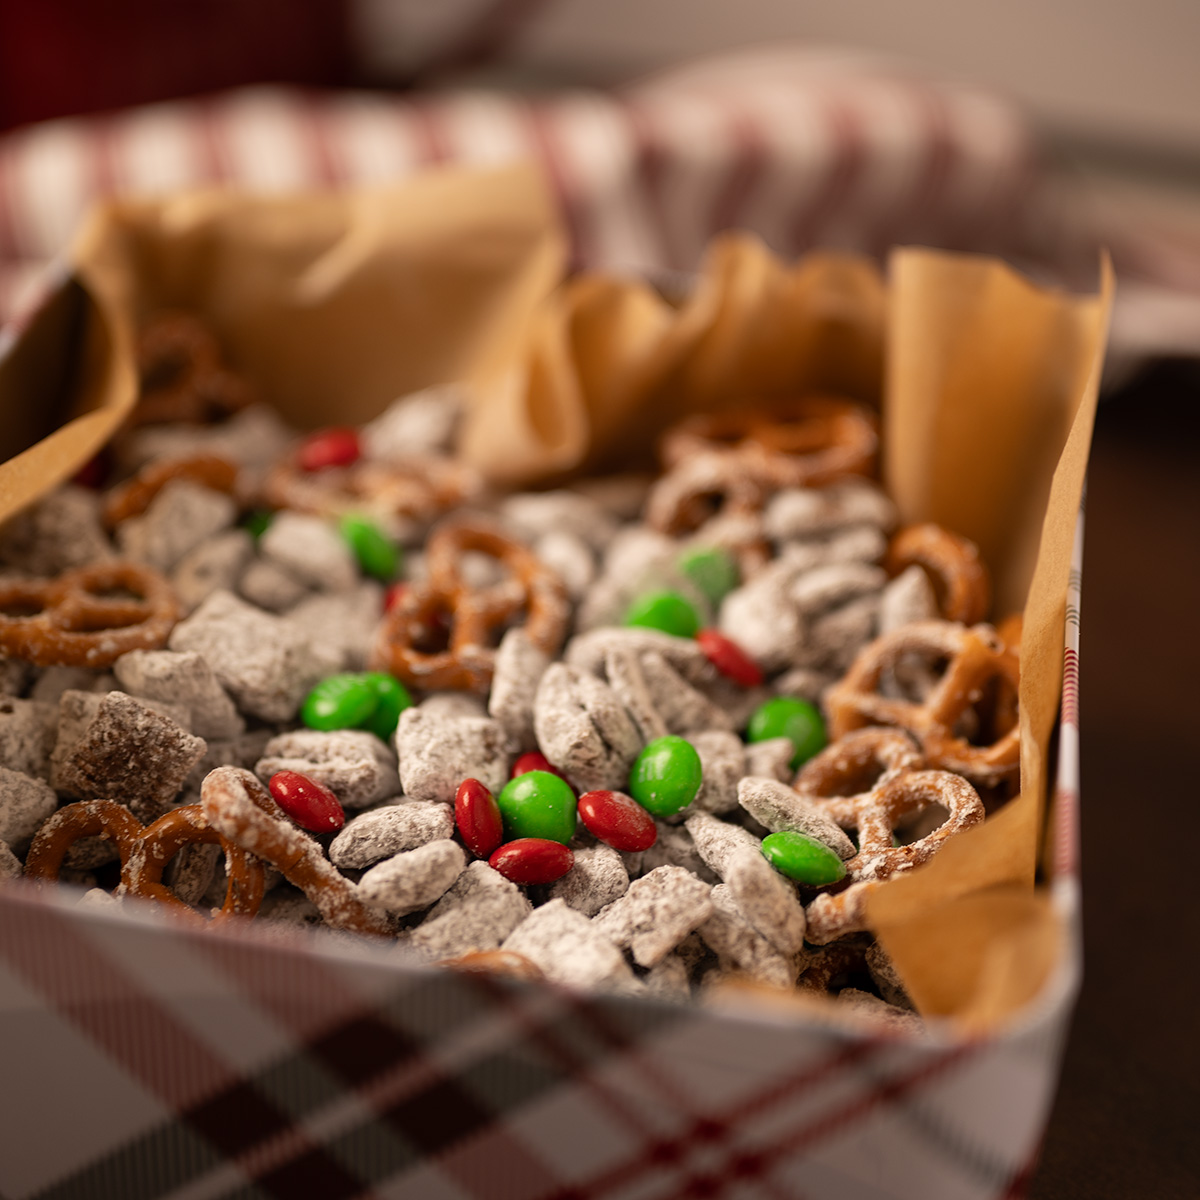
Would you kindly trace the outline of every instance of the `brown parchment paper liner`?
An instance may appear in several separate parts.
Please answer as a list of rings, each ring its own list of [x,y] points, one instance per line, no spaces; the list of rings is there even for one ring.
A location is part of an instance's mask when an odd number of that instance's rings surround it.
[[[9,461],[0,466],[0,520],[70,476],[116,429],[133,403],[132,330],[156,306],[181,305],[203,314],[268,401],[299,426],[361,422],[410,389],[455,378],[468,382],[474,398],[459,450],[496,484],[533,485],[590,469],[649,464],[656,433],[682,414],[818,389],[884,403],[887,480],[906,520],[937,519],[979,541],[996,578],[997,616],[1025,607],[1021,692],[1023,794],[924,867],[878,889],[870,917],[923,1012],[956,1018],[969,1028],[991,1027],[1039,992],[1059,955],[1061,932],[1047,895],[1033,887],[1046,788],[1046,753],[1058,705],[1069,556],[1089,443],[1113,284],[1106,264],[1100,296],[1080,298],[1034,287],[996,261],[915,250],[894,253],[887,285],[871,262],[850,256],[815,254],[788,266],[749,236],[718,238],[686,299],[674,304],[643,280],[585,274],[558,287],[564,246],[545,187],[530,167],[491,172],[441,171],[389,190],[268,198],[204,192],[99,209],[75,246],[71,262],[81,289],[73,318],[58,300],[38,317],[0,369],[0,410]],[[45,360],[67,343],[72,319],[82,360],[69,379]],[[65,394],[71,420],[32,446],[31,406],[55,429]]]

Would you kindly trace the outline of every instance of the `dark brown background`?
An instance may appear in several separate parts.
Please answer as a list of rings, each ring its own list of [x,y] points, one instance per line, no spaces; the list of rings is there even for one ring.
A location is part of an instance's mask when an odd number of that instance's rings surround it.
[[[1088,478],[1081,617],[1080,682],[1084,983],[1065,1056],[1064,1073],[1031,1191],[1034,1200],[1175,1200],[1200,1198],[1200,970],[1197,935],[1200,924],[1200,856],[1190,843],[1200,840],[1200,631],[1200,364],[1163,363],[1100,404]]]

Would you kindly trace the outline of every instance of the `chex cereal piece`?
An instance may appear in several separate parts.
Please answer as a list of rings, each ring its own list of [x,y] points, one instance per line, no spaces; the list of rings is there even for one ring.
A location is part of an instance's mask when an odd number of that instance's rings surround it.
[[[742,827],[720,820],[706,812],[690,812],[683,825],[691,837],[700,856],[710,869],[724,880],[731,859],[740,852],[747,851],[761,856],[761,841]]]
[[[879,600],[877,595],[863,596],[813,620],[809,627],[809,635],[804,657],[807,664],[817,666],[839,677],[853,660],[861,648],[872,640],[878,623]]]
[[[708,919],[698,927],[697,932],[717,955],[720,968],[725,972],[734,973],[756,982],[781,988],[791,987],[797,979],[801,957],[798,953],[783,954],[748,921],[741,911],[728,885],[722,884],[713,888],[711,894],[712,913]]]
[[[6,523],[0,533],[0,561],[35,576],[50,577],[64,571],[114,557],[114,550],[103,528],[98,496],[89,489],[68,485],[55,490],[38,503]]]
[[[229,528],[237,518],[237,503],[229,496],[185,479],[176,479],[166,484],[153,499],[143,515],[124,520],[117,528],[117,541],[124,556],[163,572],[171,571],[183,556],[213,535]]]
[[[601,988],[633,991],[635,980],[621,950],[586,917],[568,906],[561,899],[554,899],[534,910],[504,941],[501,948],[521,954],[533,961],[551,982],[577,989]]]
[[[773,779],[760,777],[746,777],[741,780],[737,788],[738,803],[761,824],[772,832],[793,831],[801,833],[823,844],[843,859],[850,859],[856,852],[855,845],[837,823],[813,803],[785,784]]]
[[[646,651],[640,657],[643,678],[669,733],[686,736],[690,733],[718,729],[734,729],[733,718],[705,694],[687,682],[662,654],[655,651]]]
[[[376,581],[363,579],[351,589],[343,592],[320,592],[306,596],[287,610],[287,618],[313,641],[320,641],[324,649],[337,657],[337,671],[360,671],[365,669],[375,628],[382,616],[384,601],[384,587]]]
[[[114,663],[113,671],[123,690],[135,697],[165,702],[185,708],[189,714],[191,731],[203,738],[230,739],[244,731],[245,724],[229,695],[221,688],[206,660],[194,652],[184,652],[135,650],[124,655]]]
[[[462,872],[413,933],[410,944],[417,952],[430,959],[455,957],[472,951],[497,949],[513,931],[534,910],[523,891],[484,862],[475,860]]]
[[[169,649],[180,652],[195,651],[207,660],[217,679],[246,713],[266,721],[287,721],[294,717],[304,696],[318,680],[331,673],[329,660],[312,645],[304,632],[289,621],[268,614],[223,591],[214,592],[195,612],[174,627],[169,639]]]
[[[197,802],[201,786],[208,773],[220,766],[234,766],[242,768],[252,768],[261,757],[272,735],[269,729],[251,731],[229,739],[208,739],[205,753],[189,774],[185,786],[188,802]]]
[[[248,564],[254,556],[254,540],[245,529],[229,529],[206,539],[180,558],[170,576],[170,581],[184,613],[190,613],[216,590],[234,591]]]
[[[773,540],[782,541],[820,537],[849,527],[865,525],[886,531],[894,528],[898,519],[895,505],[880,487],[865,481],[845,481],[823,488],[788,488],[777,492],[766,505],[764,519],[768,534]]]
[[[563,660],[567,665],[597,677],[603,676],[608,652],[613,649],[627,649],[640,657],[648,652],[656,652],[691,685],[704,691],[719,678],[719,674],[694,639],[677,637],[657,630],[637,627],[602,627],[574,637],[564,649]]]
[[[832,683],[836,682],[836,676],[828,672],[802,666],[793,668],[777,678],[774,682],[774,694],[806,700],[819,707],[824,692]]]
[[[540,561],[560,577],[571,600],[577,603],[586,595],[596,576],[596,563],[592,551],[584,540],[569,533],[561,531],[552,531],[538,538],[533,545],[534,552]]]
[[[481,718],[489,716],[480,697],[471,693],[452,691],[428,693],[418,706],[421,713],[431,720],[456,720],[462,718]]]
[[[476,778],[494,793],[499,792],[508,778],[507,741],[503,727],[494,719],[479,717],[439,718],[419,707],[406,709],[401,715],[395,737],[403,793],[412,799],[452,803],[459,784],[466,778]]]
[[[56,705],[4,696],[0,700],[0,761],[13,770],[41,778],[48,778],[50,755],[55,742],[57,719]]]
[[[23,872],[22,863],[4,841],[0,841],[0,879],[8,878],[12,879],[19,878]]]
[[[21,659],[13,658],[0,654],[0,696],[10,696],[17,697],[22,695],[26,689],[34,669],[32,665]]]
[[[773,778],[783,782],[789,781],[794,773],[791,767],[791,760],[795,752],[795,747],[789,738],[779,737],[744,745],[745,763],[745,774],[755,776]]]
[[[354,587],[358,579],[356,561],[350,547],[329,522],[317,516],[284,510],[275,515],[259,542],[259,550],[265,559],[277,564],[307,587],[328,591],[345,591]]]
[[[163,870],[162,880],[184,904],[197,905],[214,881],[218,860],[223,857],[221,846],[217,843],[192,842],[183,845]]]
[[[673,952],[666,955],[647,972],[643,979],[647,995],[658,999],[679,1002],[687,1001],[690,997],[690,983],[687,962],[677,953]]]
[[[43,669],[29,693],[29,698],[58,706],[62,696],[67,690],[75,690],[100,693],[116,689],[120,686],[113,674],[85,667],[52,666]]]
[[[278,924],[305,929],[320,927],[326,924],[319,909],[302,891],[289,885],[283,885],[272,890],[265,898],[258,914],[258,921],[274,925]]]
[[[570,871],[551,886],[549,894],[552,899],[557,898],[589,917],[595,916],[602,909],[625,894],[630,885],[629,875],[621,855],[609,846],[599,845],[593,848],[574,849],[574,866]]]
[[[622,857],[631,877],[643,875],[660,866],[668,864],[678,866],[691,872],[703,881],[711,883],[719,882],[720,876],[710,868],[701,856],[691,835],[685,825],[671,825],[656,820],[657,839],[655,843],[645,851],[632,853],[623,853]]]
[[[23,854],[39,825],[56,810],[58,804],[57,794],[45,782],[24,773],[0,766],[0,842]]]
[[[553,763],[564,771],[580,790],[621,789],[626,785],[630,766],[643,745],[639,733],[614,691],[596,677],[562,663],[555,663],[548,668],[540,683],[535,703],[535,731],[541,751]]]
[[[531,541],[555,533],[562,533],[579,540],[595,551],[603,551],[617,534],[618,526],[606,509],[593,498],[569,491],[558,490],[538,493],[517,493],[500,502],[499,510],[503,519],[518,537]]]
[[[915,564],[908,567],[883,587],[880,597],[878,633],[888,633],[910,622],[936,619],[939,615],[935,592],[927,574],[922,568]]]
[[[341,869],[361,869],[401,852],[415,849],[433,841],[451,838],[454,831],[453,811],[449,805],[422,801],[410,801],[371,810],[356,817],[347,823],[334,839],[329,848],[329,858]]]
[[[642,966],[651,967],[672,950],[694,929],[711,915],[710,886],[682,868],[666,864],[630,884],[625,894],[602,911],[595,919],[595,926],[620,947],[628,947],[635,961]]]
[[[746,769],[747,751],[759,743],[745,746],[736,733],[723,729],[714,729],[690,734],[688,739],[699,755],[703,774],[701,787],[692,803],[691,810],[720,814],[732,812],[738,806],[738,784]],[[789,739],[772,739],[782,741],[787,745],[789,759],[794,750]]]
[[[727,595],[721,606],[718,623],[720,631],[732,638],[769,674],[792,664],[804,645],[805,624],[790,595],[793,567],[785,561],[776,561],[766,566],[750,580]]]
[[[385,743],[367,731],[351,729],[327,731],[297,729],[273,738],[267,742],[262,756],[253,768],[260,779],[267,780],[278,771],[289,770],[305,775],[328,788],[336,794],[343,807],[357,809],[396,796],[402,791],[395,758]]]
[[[916,1008],[908,994],[898,970],[881,945],[876,941],[865,952],[865,962],[872,980],[884,1000],[888,1003],[902,1009],[912,1011]]]
[[[363,426],[359,435],[364,455],[377,461],[406,460],[415,455],[432,454],[451,451],[458,423],[467,402],[462,385],[451,383],[432,386],[404,396],[392,402],[381,414]]]
[[[74,799],[111,799],[126,806],[145,824],[162,815],[180,790],[188,774],[205,752],[205,742],[142,702],[122,692],[114,691],[101,696],[94,715],[69,753],[56,761],[53,782],[56,789]],[[69,697],[89,695],[85,693],[66,693],[63,703],[67,705]]]
[[[627,647],[613,647],[605,657],[605,671],[609,685],[620,700],[634,723],[644,743],[664,736],[669,732],[666,723],[660,714],[643,672],[639,656]]]
[[[926,1032],[924,1022],[918,1014],[896,1006],[868,992],[853,988],[844,988],[837,994],[835,1001],[839,1007],[874,1024],[882,1026],[892,1032],[909,1032],[919,1034]]]
[[[309,596],[310,591],[307,585],[281,564],[260,557],[252,559],[238,581],[238,593],[256,607],[273,613],[282,614]]]
[[[466,855],[461,846],[449,839],[440,839],[413,850],[400,853],[371,868],[362,877],[359,883],[359,893],[365,901],[397,916],[402,916],[429,906],[446,892],[466,867]]]
[[[491,691],[488,702],[488,713],[502,725],[509,739],[510,748],[516,752],[533,750],[536,746],[534,727],[534,704],[539,683],[552,660],[550,655],[533,643],[523,629],[518,626],[507,631],[502,638],[496,653]]]

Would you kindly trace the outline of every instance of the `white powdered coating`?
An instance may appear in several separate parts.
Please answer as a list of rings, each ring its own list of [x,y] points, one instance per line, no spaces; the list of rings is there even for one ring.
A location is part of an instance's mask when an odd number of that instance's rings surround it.
[[[876,594],[883,588],[887,577],[882,568],[860,563],[839,563],[818,568],[805,573],[794,580],[789,590],[791,600],[804,615],[809,617],[829,612],[865,595]]]
[[[507,737],[499,721],[481,717],[439,718],[419,707],[405,710],[401,715],[395,737],[402,790],[411,799],[452,803],[459,784],[466,778],[476,778],[495,794],[502,788],[508,777]]]
[[[915,564],[908,567],[895,578],[885,585],[881,593],[878,628],[879,634],[887,634],[911,622],[937,619],[938,612],[935,592],[927,574],[920,566]]]
[[[867,992],[852,988],[844,988],[836,995],[835,1001],[840,1008],[875,1025],[879,1025],[893,1032],[922,1033],[925,1027],[921,1017],[914,1012],[894,1005]]]
[[[711,890],[712,914],[698,929],[698,933],[717,955],[720,968],[725,972],[738,975],[759,983],[782,988],[791,987],[796,982],[802,955],[782,953],[748,921],[741,911],[728,885],[721,884]]]
[[[451,383],[435,385],[401,397],[394,401],[377,417],[363,426],[360,432],[360,442],[365,458],[382,462],[397,460],[403,462],[414,456],[443,453],[451,451],[458,422],[467,402],[462,385]]]
[[[805,700],[819,707],[825,690],[838,679],[835,675],[809,667],[796,667],[777,678],[774,682],[774,694]]]
[[[233,525],[237,517],[237,504],[231,497],[186,479],[172,479],[154,496],[144,513],[121,522],[117,530],[117,540],[124,556],[165,573],[170,572],[184,556],[207,539]]]
[[[761,858],[761,841],[743,828],[723,821],[705,812],[693,812],[687,817],[684,824],[694,843],[697,851],[707,866],[724,880],[731,858],[742,852],[748,852]]]
[[[603,675],[609,650],[620,649],[631,651],[640,657],[648,652],[657,653],[692,686],[705,690],[721,677],[694,638],[681,638],[656,630],[637,627],[615,627],[605,626],[576,636],[565,647],[563,660],[568,666],[598,677]]]
[[[217,843],[186,843],[164,868],[162,879],[184,903],[194,905],[199,903],[212,884],[215,877],[218,860],[223,857],[221,848]]]
[[[866,481],[847,480],[822,489],[784,489],[771,498],[764,511],[764,520],[768,534],[773,540],[782,541],[820,537],[857,525],[873,526],[880,530],[892,529],[898,520],[895,506],[880,488]]]
[[[745,774],[754,776],[774,778],[782,782],[790,781],[794,773],[790,764],[796,748],[788,737],[778,737],[745,745]]]
[[[878,620],[879,599],[876,594],[862,596],[811,621],[805,650],[800,657],[800,665],[814,667],[830,673],[835,677],[840,676],[853,661],[860,649],[873,639]]]
[[[234,591],[248,564],[254,556],[254,539],[245,529],[231,529],[205,539],[181,558],[170,576],[172,586],[185,614],[194,610],[216,590]]]
[[[645,851],[633,853],[625,852],[622,856],[631,877],[643,875],[660,866],[668,864],[679,866],[691,872],[705,882],[716,883],[720,878],[703,860],[688,829],[682,825],[670,825],[656,820],[657,837],[654,844]]]
[[[292,719],[310,688],[330,671],[328,657],[315,651],[304,632],[287,620],[272,616],[223,591],[214,592],[193,614],[175,626],[169,638],[170,650],[198,652],[207,660],[219,683],[232,695],[244,713],[268,721],[286,721]]]
[[[240,595],[256,607],[277,614],[283,614],[312,594],[307,585],[281,564],[259,557],[250,561],[239,579],[237,589]]]
[[[690,997],[690,987],[688,967],[684,959],[677,953],[673,952],[664,956],[647,974],[643,980],[647,995],[658,999],[679,1002],[687,1001]]]
[[[599,845],[592,848],[585,847],[574,850],[574,864],[571,870],[551,886],[549,894],[551,898],[561,899],[571,907],[590,917],[626,893],[630,883],[629,875],[621,855],[615,850],[605,845]]]
[[[324,651],[336,657],[335,671],[360,671],[366,668],[374,631],[382,616],[385,590],[383,585],[373,580],[365,579],[348,591],[308,595],[286,611],[287,619],[306,634],[311,643],[319,643]]]
[[[643,745],[637,730],[614,691],[599,679],[562,663],[555,663],[548,668],[540,683],[535,703],[535,730],[539,746],[548,759],[565,772],[580,790],[611,789],[619,790],[626,785],[630,766]]]
[[[635,961],[642,966],[651,967],[682,942],[684,938],[711,915],[710,886],[682,868],[666,864],[630,884],[625,894],[602,911],[595,919],[595,927],[620,947],[628,947]]]
[[[255,773],[265,782],[278,771],[291,770],[308,776],[332,790],[345,808],[358,809],[401,794],[401,784],[394,756],[385,743],[368,731],[351,729],[328,731],[299,729],[271,739],[265,746],[262,757],[255,765]]]
[[[518,537],[530,543],[553,534],[563,534],[581,542],[592,551],[602,551],[610,544],[618,529],[617,524],[603,506],[593,499],[570,491],[559,490],[539,493],[517,493],[500,502],[500,516]]]
[[[52,666],[44,669],[30,690],[29,699],[53,705],[57,708],[64,693],[68,691],[80,691],[100,694],[114,689],[120,686],[112,673],[82,667]]]
[[[735,733],[721,728],[691,734],[687,739],[699,754],[702,770],[702,781],[700,789],[692,803],[691,811],[702,811],[717,814],[727,813],[736,809],[738,802],[738,782],[744,773],[748,748]],[[787,745],[790,757],[792,743],[787,739],[780,739]]]
[[[814,839],[845,860],[855,856],[856,847],[839,825],[815,805],[788,786],[774,779],[759,777],[746,777],[741,780],[737,789],[738,803],[760,823],[772,832],[794,831]]]
[[[643,678],[650,695],[669,733],[685,736],[697,732],[734,728],[733,721],[729,714],[684,679],[663,655],[655,651],[645,651],[640,657]]]
[[[496,949],[534,909],[522,891],[483,861],[474,861],[462,872],[413,933],[410,943],[413,949],[429,960],[453,958],[475,951]]]
[[[276,563],[307,587],[332,592],[347,591],[355,587],[359,574],[354,554],[347,543],[329,522],[317,516],[284,510],[276,514],[259,540],[259,552],[266,560]]]
[[[561,900],[555,899],[534,910],[504,941],[501,948],[521,954],[536,964],[551,982],[577,989],[602,988],[628,991],[634,988],[635,980],[621,950],[586,917],[569,907]]]
[[[546,534],[538,539],[533,548],[538,559],[561,579],[571,601],[576,604],[586,595],[596,575],[596,563],[592,551],[584,540],[566,532],[555,531]]]
[[[784,560],[767,565],[750,580],[728,594],[722,603],[718,623],[720,631],[732,638],[769,674],[792,664],[804,643],[805,627],[803,619],[789,592],[794,568]]]
[[[38,577],[51,577],[63,571],[114,558],[114,550],[100,522],[100,500],[96,493],[80,486],[67,485],[54,490],[42,500],[5,523],[0,531],[0,558],[5,564]]]
[[[482,718],[489,715],[481,698],[473,693],[452,691],[441,691],[427,694],[417,707],[426,718],[440,720],[466,718]]]
[[[794,888],[787,880],[773,869],[760,852],[740,851],[732,855],[726,866],[725,881],[740,911],[750,924],[784,955],[793,955],[802,950],[806,932],[805,910],[799,901]]]
[[[329,858],[341,869],[361,869],[399,853],[415,849],[434,841],[451,838],[454,832],[454,819],[451,807],[447,804],[418,801],[410,801],[362,813],[347,823],[334,839],[329,848]]]
[[[57,710],[56,705],[4,696],[0,698],[0,759],[9,769],[40,778],[48,778],[51,752],[56,740]]]
[[[872,980],[887,1003],[903,1010],[914,1011],[915,1007],[907,992],[897,968],[877,941],[869,947],[865,955],[865,961]]]
[[[667,725],[659,713],[655,698],[647,684],[638,655],[629,649],[613,647],[607,654],[605,660],[605,670],[609,685],[620,700],[637,728],[643,743],[665,736],[668,732]]]
[[[508,737],[510,747],[517,752],[531,751],[537,747],[534,729],[534,707],[537,689],[542,677],[552,660],[548,654],[530,640],[522,627],[515,627],[504,633],[496,652],[491,690],[488,702],[488,713],[502,725]]]
[[[396,855],[368,870],[361,878],[358,890],[363,900],[397,916],[403,916],[427,907],[444,894],[464,870],[466,863],[465,852],[455,841],[442,839]]]
[[[202,738],[231,739],[242,733],[246,726],[229,695],[221,688],[206,660],[197,654],[165,651],[134,650],[124,655],[114,664],[113,671],[122,688],[133,696],[180,706],[188,712],[191,731]]]
[[[120,466],[125,473],[132,474],[153,459],[186,457],[198,454],[212,454],[244,467],[243,478],[256,475],[284,452],[294,435],[274,410],[265,404],[253,404],[235,414],[226,421],[210,426],[187,424],[147,425],[134,430],[115,444]]]
[[[19,853],[24,853],[38,828],[58,807],[58,799],[54,790],[40,779],[0,766],[0,840]]]
[[[7,878],[19,878],[23,872],[22,862],[4,841],[0,840],[0,879]]]

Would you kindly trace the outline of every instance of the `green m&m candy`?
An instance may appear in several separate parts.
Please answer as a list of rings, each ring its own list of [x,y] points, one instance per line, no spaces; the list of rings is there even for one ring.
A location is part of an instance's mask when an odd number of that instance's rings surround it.
[[[762,704],[751,717],[747,727],[747,741],[757,742],[779,737],[789,737],[795,749],[790,765],[794,770],[825,747],[827,740],[823,719],[816,707],[807,701],[788,697],[775,697]]]
[[[671,590],[660,590],[641,595],[630,606],[623,621],[625,625],[655,629],[681,638],[692,638],[699,631],[701,624],[699,616],[694,606],[679,593]]]
[[[375,693],[376,702],[375,711],[360,725],[386,742],[395,732],[401,712],[412,705],[411,695],[401,682],[389,674],[382,672],[366,672],[361,677]]]
[[[362,515],[351,513],[342,517],[339,526],[340,534],[350,547],[364,573],[384,581],[389,581],[395,577],[399,570],[401,558],[399,549],[372,520]]]
[[[631,769],[628,788],[629,794],[653,815],[663,817],[680,812],[690,804],[699,790],[703,779],[701,761],[695,748],[682,737],[668,735],[650,741],[637,756]]]
[[[731,591],[736,588],[740,580],[740,573],[736,561],[728,551],[721,547],[696,547],[683,551],[678,560],[678,567],[706,597],[715,607]]]
[[[337,674],[326,678],[312,688],[302,705],[300,716],[304,724],[310,728],[325,731],[357,727],[369,719],[376,709],[378,701],[375,689],[363,679],[362,674]]]
[[[503,821],[505,839],[509,841],[524,838],[539,838],[567,844],[575,834],[577,801],[574,791],[562,778],[547,771],[533,770],[511,779],[496,797]]]
[[[811,886],[822,886],[840,881],[846,874],[845,865],[836,853],[815,839],[796,831],[780,831],[766,836],[762,842],[762,853],[776,870],[797,882]]]
[[[257,542],[270,526],[274,518],[273,512],[267,509],[256,509],[247,515],[242,522],[243,526]]]

